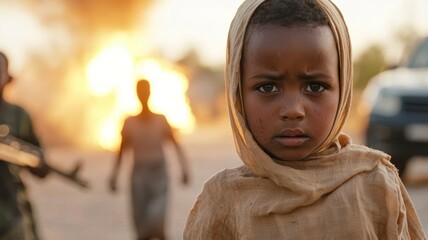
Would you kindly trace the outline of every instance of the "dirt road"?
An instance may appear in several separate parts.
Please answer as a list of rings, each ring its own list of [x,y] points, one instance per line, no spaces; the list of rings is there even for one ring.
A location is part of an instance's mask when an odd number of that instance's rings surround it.
[[[27,183],[39,223],[41,234],[45,240],[127,240],[134,239],[133,231],[130,219],[128,186],[129,164],[125,164],[119,176],[119,192],[114,195],[107,190],[107,179],[112,167],[114,155],[110,152],[94,152],[59,149],[49,149],[47,153],[51,162],[64,168],[71,167],[77,158],[82,158],[84,165],[81,174],[88,179],[91,185],[90,189],[84,190],[65,181],[56,176],[50,176],[44,181],[40,181],[32,177],[24,176]],[[182,139],[191,163],[192,177],[192,184],[186,188],[178,183],[178,178],[176,158],[171,150],[167,148],[167,153],[171,178],[171,188],[168,212],[168,234],[172,240],[182,239],[182,231],[188,214],[196,197],[202,188],[204,181],[213,174],[224,168],[229,168],[239,164],[238,158],[233,145],[232,138],[228,133],[205,130],[200,130],[197,135],[190,136]],[[426,232],[428,232],[428,184],[409,185],[408,190],[419,214]],[[428,159],[416,159],[409,168],[411,172],[419,176],[428,175]]]

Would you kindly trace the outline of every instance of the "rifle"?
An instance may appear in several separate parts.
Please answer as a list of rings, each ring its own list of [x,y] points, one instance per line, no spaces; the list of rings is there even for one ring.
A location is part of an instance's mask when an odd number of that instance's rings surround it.
[[[17,138],[10,134],[9,127],[3,124],[0,127],[0,160],[2,160],[19,166],[26,167],[30,167],[34,168],[39,166],[42,164],[46,167],[51,171],[79,186],[84,188],[88,188],[88,182],[79,177],[78,173],[81,168],[81,163],[77,163],[75,167],[70,171],[64,171],[57,168],[46,162],[46,161],[42,163],[43,156],[41,148],[40,148],[22,140]]]

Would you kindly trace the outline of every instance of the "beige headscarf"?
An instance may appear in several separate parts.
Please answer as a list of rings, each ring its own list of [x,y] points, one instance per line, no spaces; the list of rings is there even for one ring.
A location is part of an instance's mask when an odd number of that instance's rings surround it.
[[[229,113],[236,146],[239,155],[242,160],[252,171],[258,175],[269,178],[280,185],[286,179],[283,179],[283,169],[268,156],[258,145],[255,141],[245,122],[245,117],[241,112],[239,86],[241,79],[241,72],[240,65],[245,34],[248,23],[254,11],[265,0],[256,0],[252,1],[245,1],[238,10],[232,22],[230,27],[227,45],[226,84]],[[342,128],[348,115],[350,109],[352,94],[352,77],[351,44],[347,28],[342,15],[335,5],[328,0],[318,0],[317,2],[326,13],[329,19],[331,28],[334,35],[339,56],[340,86],[340,92],[339,105],[332,129],[326,140],[310,155],[308,159],[319,158],[326,154],[326,150],[332,145],[337,145],[340,149],[340,144],[338,140]],[[288,165],[296,167],[301,164],[292,162]],[[340,137],[346,142],[346,136]]]

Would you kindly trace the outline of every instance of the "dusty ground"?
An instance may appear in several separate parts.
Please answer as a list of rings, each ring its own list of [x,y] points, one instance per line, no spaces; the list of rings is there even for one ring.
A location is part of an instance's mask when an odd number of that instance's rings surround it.
[[[107,190],[107,179],[112,167],[114,155],[109,152],[93,152],[64,149],[48,149],[47,153],[52,163],[63,168],[70,168],[75,160],[82,158],[84,165],[81,173],[91,184],[90,189],[83,189],[69,183],[56,176],[49,176],[46,180],[41,181],[30,176],[24,175],[27,183],[39,223],[41,234],[45,240],[123,240],[134,239],[128,205],[129,200],[128,187],[129,164],[125,165],[120,174],[119,185],[119,192],[114,195]],[[172,240],[182,239],[182,231],[188,214],[196,197],[202,188],[204,181],[221,169],[235,166],[239,163],[229,131],[228,125],[222,127],[198,130],[196,134],[189,136],[182,136],[182,141],[190,161],[192,176],[191,186],[186,187],[179,184],[176,159],[174,154],[168,147],[167,152],[169,168],[171,175],[171,187],[168,220],[168,234]],[[411,184],[407,186],[425,229],[428,233],[428,206],[425,202],[428,198],[428,183],[423,184]],[[415,159],[410,167],[410,174],[415,180],[428,175],[428,159]]]
[[[51,163],[63,169],[70,169],[77,159],[82,159],[83,165],[80,175],[90,181],[90,189],[83,189],[68,182],[55,175],[48,176],[47,180],[40,180],[29,175],[24,175],[39,222],[41,234],[46,240],[106,240],[110,239],[119,240],[134,239],[128,202],[129,198],[128,180],[130,168],[129,164],[124,165],[119,177],[119,190],[115,195],[108,192],[107,181],[113,165],[114,154],[110,152],[93,152],[64,149],[48,149],[47,154]],[[223,168],[237,166],[238,162],[231,136],[227,134],[227,129],[219,130],[205,129],[207,130],[198,130],[198,135],[182,136],[181,139],[190,162],[191,172],[191,182],[190,186],[184,186],[179,183],[178,165],[175,154],[170,147],[166,147],[171,181],[168,221],[168,234],[171,239],[180,239],[187,215],[191,208],[206,179]],[[129,155],[126,160],[130,160]]]

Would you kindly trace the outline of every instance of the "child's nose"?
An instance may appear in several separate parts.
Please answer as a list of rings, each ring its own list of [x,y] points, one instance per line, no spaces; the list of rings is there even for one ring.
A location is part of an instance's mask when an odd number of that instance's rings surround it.
[[[298,94],[292,94],[290,95],[284,95],[284,96],[281,100],[281,106],[279,110],[279,115],[282,120],[300,120],[304,118],[305,114],[303,103],[302,99],[299,98]]]

